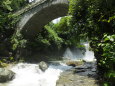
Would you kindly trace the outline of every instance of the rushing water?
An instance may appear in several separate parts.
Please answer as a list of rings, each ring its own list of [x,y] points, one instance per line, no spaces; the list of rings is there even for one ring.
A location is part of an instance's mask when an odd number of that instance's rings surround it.
[[[0,86],[56,86],[56,81],[57,81],[59,77],[61,72],[63,72],[63,71],[71,68],[71,67],[61,63],[57,65],[51,64],[50,65],[48,69],[44,72],[42,72],[39,68],[38,64],[22,63],[18,63],[18,64],[12,67],[11,70],[16,73],[15,79],[12,80],[12,81],[2,84],[0,82]],[[77,60],[79,56],[81,60],[82,59],[83,59],[87,61],[94,61],[94,55],[93,51],[89,51],[89,44],[87,43],[84,44],[86,49],[85,55],[83,55],[82,50],[81,52],[78,48],[76,51],[76,48],[73,52],[68,48],[67,48],[64,54],[64,58],[71,60]]]
[[[11,70],[15,72],[16,74],[16,76],[14,80],[5,84],[0,84],[0,86],[56,86],[56,81],[57,81],[59,77],[61,72],[64,72],[62,71],[72,68],[64,64],[54,65],[50,65],[48,69],[44,72],[42,72],[39,68],[37,64],[36,64],[20,63],[16,65],[11,69]]]

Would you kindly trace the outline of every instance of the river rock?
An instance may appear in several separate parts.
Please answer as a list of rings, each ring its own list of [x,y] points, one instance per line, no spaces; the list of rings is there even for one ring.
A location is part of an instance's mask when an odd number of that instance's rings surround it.
[[[13,79],[15,75],[15,73],[10,70],[4,68],[0,68],[0,83],[9,81]]]
[[[95,71],[94,73],[90,68],[89,70],[89,66],[92,66],[92,68],[95,68],[95,65],[93,65],[95,63],[90,64],[92,65],[87,65],[85,64],[86,65],[81,65],[77,67],[78,66],[74,67],[73,67],[70,69],[63,71],[60,76],[56,83],[56,86],[100,86],[99,83],[95,83],[98,82],[97,76],[98,77]]]
[[[69,66],[73,66],[74,67],[82,65],[84,63],[81,61],[69,61],[65,63]]]
[[[42,71],[46,71],[44,70],[48,69],[48,64],[46,62],[42,61],[39,63],[39,67]]]

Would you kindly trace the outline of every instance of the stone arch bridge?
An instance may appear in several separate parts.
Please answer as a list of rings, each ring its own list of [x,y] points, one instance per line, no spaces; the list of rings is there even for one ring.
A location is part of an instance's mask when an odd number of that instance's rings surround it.
[[[54,19],[59,17],[66,16],[66,15],[68,11],[69,4],[68,0],[36,0],[36,1],[31,3],[22,9],[15,13],[16,15],[20,15],[21,17],[19,18],[21,18],[18,24],[17,25],[17,31],[21,31],[25,38],[31,38],[35,36],[38,32],[38,31],[44,27],[44,25],[49,24],[47,23]]]

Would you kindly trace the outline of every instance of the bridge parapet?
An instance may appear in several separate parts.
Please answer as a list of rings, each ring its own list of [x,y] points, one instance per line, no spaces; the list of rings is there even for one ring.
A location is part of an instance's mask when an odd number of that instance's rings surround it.
[[[32,2],[27,4],[28,5],[22,8],[13,14],[18,16],[21,15],[26,12],[37,6],[46,2],[48,1],[52,2],[50,1],[56,1],[54,0],[36,0]]]

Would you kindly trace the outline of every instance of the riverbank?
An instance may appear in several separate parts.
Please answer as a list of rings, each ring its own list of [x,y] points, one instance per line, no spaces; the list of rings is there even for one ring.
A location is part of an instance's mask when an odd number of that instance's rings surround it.
[[[96,69],[96,65],[95,62],[87,62],[83,65],[77,66],[63,72],[61,74],[58,81],[57,80],[56,86],[99,86],[98,79],[97,80],[98,77]]]

